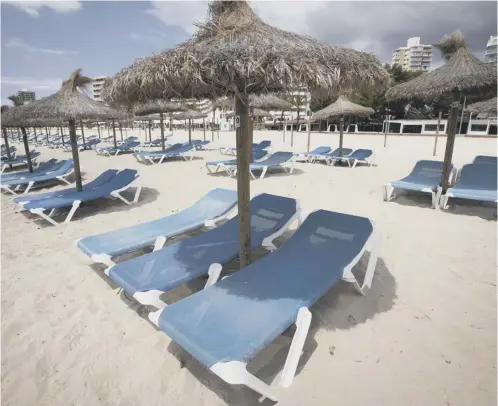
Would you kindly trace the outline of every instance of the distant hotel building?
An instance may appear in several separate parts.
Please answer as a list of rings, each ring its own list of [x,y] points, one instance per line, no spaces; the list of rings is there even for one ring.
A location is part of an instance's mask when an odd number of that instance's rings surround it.
[[[419,71],[426,72],[430,70],[432,59],[432,46],[428,45],[420,44],[420,37],[413,37],[408,39],[407,46],[398,48],[393,54],[392,63],[401,66],[402,69],[406,71]]]
[[[26,89],[24,89],[17,92],[17,96],[25,103],[28,103],[36,100],[35,92],[29,91]]]
[[[490,36],[490,38],[487,43],[486,51],[485,56],[485,61],[489,63],[494,63],[496,64],[498,60],[497,53],[498,36]]]
[[[92,89],[93,99],[100,102],[103,102],[101,94],[104,82],[108,77],[109,76],[100,76],[93,78],[92,87]]]

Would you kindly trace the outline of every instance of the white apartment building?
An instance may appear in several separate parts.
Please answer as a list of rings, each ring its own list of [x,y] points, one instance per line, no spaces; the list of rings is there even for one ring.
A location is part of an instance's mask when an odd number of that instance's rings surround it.
[[[26,104],[32,101],[36,101],[36,97],[35,92],[31,91],[30,91],[27,89],[23,89],[17,92],[17,96]]]
[[[430,70],[432,59],[432,45],[428,45],[420,44],[420,37],[413,37],[408,39],[407,46],[398,48],[393,54],[392,63],[401,66],[403,70],[410,71],[419,71],[426,72]]]
[[[103,102],[102,98],[101,93],[105,79],[109,78],[107,77],[109,76],[99,76],[94,78],[93,77],[92,88],[92,96],[94,100],[101,102]]]
[[[489,63],[494,63],[496,64],[498,60],[497,48],[498,40],[498,36],[490,36],[490,39],[488,40],[485,55],[485,61]]]

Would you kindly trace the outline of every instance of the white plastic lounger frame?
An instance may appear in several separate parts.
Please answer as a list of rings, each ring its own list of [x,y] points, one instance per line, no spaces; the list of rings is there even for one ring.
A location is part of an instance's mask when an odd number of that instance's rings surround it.
[[[438,192],[440,196],[439,205],[440,208],[446,210],[449,208],[448,201],[450,197],[456,198],[455,197],[454,195],[451,191],[447,191],[447,193],[443,195],[442,192],[442,188],[440,187],[438,187]],[[498,203],[498,199],[493,202]]]
[[[0,173],[3,173],[7,167],[11,166],[12,164],[12,163],[6,162],[2,162],[1,164],[1,168]],[[38,164],[37,159],[39,157],[34,157],[32,158],[31,159],[32,165],[35,169],[36,168],[39,166],[39,162]],[[27,163],[27,161],[23,162],[17,162],[13,163],[13,165],[26,165]]]
[[[223,215],[215,218],[206,220],[204,223],[203,227],[210,229],[214,228],[218,226],[220,222],[227,220],[228,218],[235,209],[236,205],[233,208]],[[113,261],[111,256],[105,253],[101,253],[99,254],[92,254],[91,259],[95,262],[104,264],[110,267],[115,265],[115,262]],[[168,238],[164,236],[159,236],[155,239],[153,251],[156,251],[164,247],[165,243],[169,240],[176,239],[179,235],[175,235]],[[79,240],[75,242],[77,244]],[[184,233],[180,234],[183,235]]]
[[[349,167],[351,168],[355,168],[358,163],[363,163],[369,166],[373,165],[375,161],[375,154],[372,154],[369,158],[363,159],[354,159],[353,163],[351,163],[351,159],[341,159],[341,162],[346,161]]]
[[[110,195],[111,198],[119,199],[128,205],[135,203],[137,203],[141,192],[142,186],[136,183],[136,179],[128,185],[120,189],[111,192]],[[39,208],[31,209],[30,210],[31,213],[36,214],[52,224],[56,226],[62,224],[55,221],[52,217],[56,211],[56,209],[52,209],[48,214],[45,213],[45,209]],[[75,200],[73,203],[71,208],[65,219],[62,223],[66,224],[69,223],[82,202],[79,200]],[[131,187],[136,187],[134,198],[131,202],[122,196],[121,193]],[[137,180],[138,174],[136,178]]]
[[[210,169],[210,166],[213,166],[206,163],[206,167],[209,173],[212,174],[216,173],[220,170],[222,171],[226,171],[231,177],[235,176],[233,172],[232,166],[228,165],[225,165],[225,164],[221,162],[217,164],[214,170]]]
[[[370,237],[361,251],[344,270],[343,275],[343,280],[353,284],[358,292],[363,295],[370,289],[372,283],[380,249],[380,243],[381,235],[372,221],[373,231]],[[247,363],[239,361],[228,361],[214,364],[210,369],[215,374],[229,384],[242,384],[250,388],[275,402],[278,402],[278,388],[267,384],[248,371],[246,367]],[[278,386],[285,388],[291,387],[303,349],[311,323],[312,315],[308,308],[303,307],[299,309],[296,320],[296,328],[282,372]],[[359,262],[367,249],[371,251],[364,280],[362,285],[360,285],[352,272],[353,267]],[[159,319],[163,309],[149,313],[149,318],[155,325],[159,326]]]
[[[299,201],[296,201],[296,212],[283,227],[264,239],[262,243],[262,247],[272,252],[276,248],[273,241],[284,233],[297,220],[299,225],[303,222]],[[168,305],[159,298],[165,292],[158,290],[148,290],[150,291],[136,292],[133,294],[133,298],[143,305],[148,305],[153,306],[158,309],[162,309]],[[218,280],[222,271],[222,264],[214,263],[210,265],[208,272],[208,279],[204,288],[206,288],[216,283]],[[108,276],[111,268],[107,268],[104,272],[105,272]]]

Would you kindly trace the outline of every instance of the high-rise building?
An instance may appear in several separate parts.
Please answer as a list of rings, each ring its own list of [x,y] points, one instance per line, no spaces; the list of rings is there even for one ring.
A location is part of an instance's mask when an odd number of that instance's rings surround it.
[[[35,92],[30,91],[26,89],[24,89],[17,92],[17,96],[25,103],[28,103],[36,100]]]
[[[486,51],[485,56],[485,61],[489,63],[497,63],[498,59],[497,48],[498,40],[498,36],[490,36],[490,38],[487,43]]]
[[[430,70],[432,59],[432,45],[428,45],[420,44],[420,37],[413,37],[408,39],[407,46],[398,48],[393,54],[392,63],[401,66],[402,69],[408,71],[419,71],[426,72]]]
[[[101,102],[103,101],[102,98],[101,93],[105,79],[109,78],[107,77],[109,76],[99,76],[94,78],[93,77],[92,88],[92,95],[94,100]]]

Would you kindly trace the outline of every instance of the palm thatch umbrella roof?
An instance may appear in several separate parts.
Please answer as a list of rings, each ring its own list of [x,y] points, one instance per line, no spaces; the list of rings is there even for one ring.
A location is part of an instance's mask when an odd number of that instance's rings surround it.
[[[206,118],[207,116],[208,115],[199,111],[188,109],[187,111],[181,112],[174,115],[173,114],[173,119],[179,120],[192,119]]]
[[[407,99],[418,98],[426,100],[432,100],[443,94],[459,92],[472,92],[482,89],[496,87],[497,83],[497,75],[496,67],[486,63],[473,56],[467,48],[466,43],[461,33],[457,32],[445,37],[433,46],[440,49],[446,61],[442,66],[434,70],[409,81],[393,87],[386,92],[386,98],[389,100]]]
[[[374,109],[360,105],[352,102],[345,97],[346,96],[341,95],[335,102],[321,110],[313,114],[313,119],[322,120],[332,117],[349,116],[364,117],[369,116],[374,113]]]
[[[269,94],[251,95],[249,99],[250,106],[257,108],[269,110],[287,110],[293,107],[292,103],[289,102],[281,98],[274,94],[270,93]]]
[[[468,110],[473,113],[497,113],[498,108],[497,105],[497,97],[495,97],[488,100],[474,103],[468,106],[467,109]]]
[[[157,99],[146,102],[137,104],[134,107],[134,112],[136,116],[158,113],[183,112],[188,110],[186,107],[178,103],[160,99]]]
[[[224,98],[219,98],[212,103],[212,107],[214,108],[225,109],[229,109],[233,107],[234,105],[234,101],[232,98],[222,97]]]
[[[252,114],[253,117],[269,117],[273,115],[268,111],[262,109],[254,108]],[[235,112],[231,111],[232,112],[228,112],[226,115],[227,118],[231,118],[235,116]]]
[[[324,88],[330,90],[341,88],[386,85],[390,77],[374,55],[326,43],[275,28],[263,22],[253,11],[246,1],[217,1],[209,3],[209,16],[191,39],[172,49],[136,62],[116,75],[107,93],[111,100],[123,102],[130,100],[147,100],[158,98],[185,97],[210,98],[228,95],[244,95],[276,92],[299,85],[306,85],[310,88]]]

